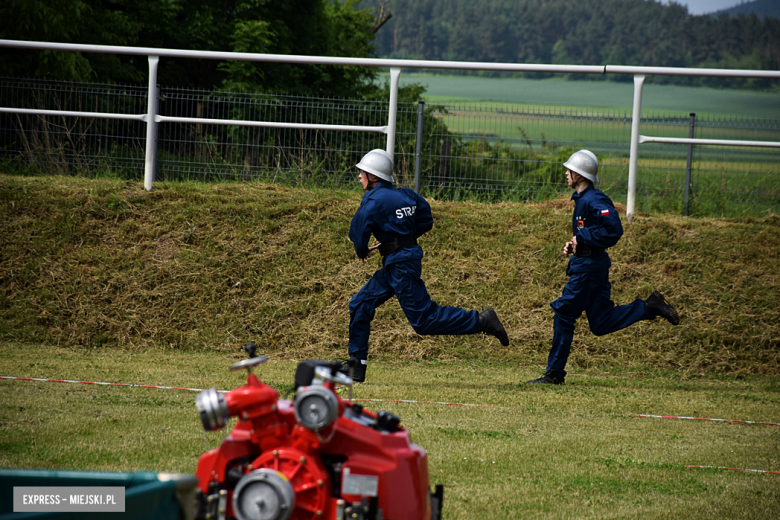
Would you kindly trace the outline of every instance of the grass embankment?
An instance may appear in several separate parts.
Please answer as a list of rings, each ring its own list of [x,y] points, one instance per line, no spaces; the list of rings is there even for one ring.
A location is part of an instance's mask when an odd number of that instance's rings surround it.
[[[725,220],[639,215],[613,253],[613,299],[622,304],[657,287],[678,304],[684,324],[640,323],[627,331],[596,339],[581,320],[565,387],[533,388],[521,383],[540,374],[549,346],[552,318],[548,304],[565,284],[564,261],[557,253],[569,233],[570,203],[564,199],[540,205],[433,202],[435,230],[423,239],[425,281],[438,302],[476,308],[493,304],[506,323],[513,346],[505,349],[486,337],[417,337],[393,301],[376,312],[368,382],[355,388],[356,397],[363,399],[438,401],[493,405],[489,408],[385,401],[364,404],[394,412],[428,454],[432,484],[445,484],[444,518],[463,519],[592,517],[597,518],[764,518],[780,507],[776,475],[684,467],[698,465],[779,471],[777,426],[637,418],[633,414],[675,415],[778,422],[778,326],[778,218]],[[297,359],[345,355],[348,299],[377,267],[377,260],[357,262],[345,233],[360,196],[357,192],[315,192],[255,184],[161,184],[148,194],[135,183],[106,180],[0,177],[0,375],[230,390],[244,383],[244,374],[227,371],[246,341],[256,340],[272,360],[255,371],[282,394],[290,389]],[[193,392],[0,380],[0,467],[194,472],[200,454],[219,443],[228,430],[205,434],[196,415]]]
[[[235,350],[252,340],[268,351],[289,357],[329,357],[346,355],[349,299],[380,265],[377,256],[364,263],[357,260],[347,236],[349,222],[360,200],[359,192],[309,191],[258,184],[161,184],[148,193],[133,181],[4,176],[0,178],[0,280],[0,341],[73,347],[141,349],[159,347],[185,350]],[[776,230],[780,217],[733,219],[687,219],[676,216],[639,214],[612,252],[613,300],[619,305],[647,295],[656,287],[680,309],[683,324],[676,328],[660,321],[644,322],[601,339],[588,332],[586,319],[579,321],[570,368],[673,369],[691,375],[707,373],[780,374],[780,238]],[[413,332],[395,301],[378,309],[372,333],[372,359],[498,360],[543,367],[551,339],[552,315],[548,303],[558,297],[565,282],[565,261],[558,252],[570,233],[570,203],[566,198],[538,205],[432,202],[435,228],[420,241],[424,249],[423,278],[437,303],[479,309],[493,305],[507,327],[512,345],[505,350],[491,337],[420,337]]]

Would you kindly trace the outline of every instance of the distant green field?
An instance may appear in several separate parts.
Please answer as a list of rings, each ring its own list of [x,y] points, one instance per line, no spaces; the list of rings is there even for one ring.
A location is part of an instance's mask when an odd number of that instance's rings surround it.
[[[584,147],[596,153],[603,165],[600,172],[601,186],[618,201],[625,202],[631,130],[633,86],[631,82],[540,80],[406,74],[401,76],[401,84],[420,83],[427,86],[426,102],[433,115],[468,145],[468,160],[456,165],[452,160],[450,175],[466,186],[480,186],[487,182],[522,185],[532,192],[549,177],[529,177],[529,168],[557,161],[556,150]],[[689,135],[689,113],[696,113],[695,138],[780,142],[780,94],[645,84],[640,133],[646,136],[682,138]],[[693,151],[691,186],[693,190],[692,204],[697,214],[727,215],[764,214],[768,211],[776,212],[780,201],[780,149],[696,145]],[[637,185],[638,207],[644,211],[682,211],[688,146],[647,144],[639,148]],[[522,191],[518,201],[529,195]],[[442,147],[441,155],[450,153]]]
[[[469,104],[447,105],[447,111],[438,115],[449,129],[462,135],[493,137],[508,139],[541,139],[572,142],[583,141],[601,143],[629,143],[631,128],[631,112],[580,109],[525,107],[510,104],[477,106],[473,101]],[[729,127],[706,129],[706,135],[698,136],[710,139],[761,140],[772,141],[777,140],[780,133],[780,125],[774,130],[753,128],[735,123]],[[652,120],[643,118],[641,130],[642,134],[677,138],[688,137],[688,123],[685,117],[674,124],[669,120]],[[643,117],[657,116],[645,113]]]
[[[436,103],[480,102],[517,104],[531,106],[607,109],[626,110],[630,113],[633,101],[633,82],[623,82],[551,79],[542,80],[433,75],[403,73],[400,78],[401,85],[417,83],[427,86],[426,100]],[[646,82],[643,89],[643,110],[667,111],[686,114],[692,112],[703,115],[710,114],[755,118],[780,119],[780,94],[750,91],[724,90],[710,88],[661,85]]]

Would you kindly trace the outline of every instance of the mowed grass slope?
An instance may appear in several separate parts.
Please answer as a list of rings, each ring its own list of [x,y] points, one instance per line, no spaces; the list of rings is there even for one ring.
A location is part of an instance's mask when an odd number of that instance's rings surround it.
[[[566,197],[541,205],[432,202],[436,228],[423,239],[425,282],[437,302],[479,309],[492,304],[506,323],[513,345],[506,349],[489,337],[418,337],[393,300],[376,312],[368,382],[354,389],[367,408],[393,411],[428,453],[431,483],[445,485],[444,519],[545,518],[767,518],[780,508],[777,474],[685,467],[694,465],[780,471],[780,426],[741,423],[641,418],[634,414],[676,415],[780,423],[780,378],[778,374],[778,216],[744,219],[688,219],[667,215],[639,215],[613,252],[613,299],[622,304],[657,287],[676,303],[684,321],[680,327],[650,321],[607,337],[595,338],[580,320],[566,386],[538,388],[522,384],[541,373],[549,347],[553,317],[547,303],[557,297],[566,279],[560,248],[570,234],[570,203]],[[240,347],[255,340],[272,360],[255,370],[284,396],[291,388],[297,361],[346,355],[348,299],[378,267],[378,258],[359,263],[346,236],[360,192],[311,191],[256,184],[160,184],[147,193],[136,183],[108,180],[0,176],[0,375],[228,390],[244,384],[245,373],[228,371],[229,365],[245,357]],[[195,392],[0,379],[0,466],[121,471],[146,470],[194,473],[199,455],[220,443],[229,430],[205,434],[195,409]],[[459,406],[397,400],[461,403],[483,406]]]
[[[109,180],[1,176],[0,181],[0,341],[66,347],[235,351],[251,340],[267,351],[290,358],[346,356],[349,299],[380,265],[378,256],[364,263],[357,260],[347,236],[349,223],[362,195],[358,192],[294,189],[262,184],[160,184],[146,193],[138,183]],[[778,374],[780,370],[780,238],[776,230],[780,218],[711,219],[639,214],[612,252],[613,299],[620,305],[659,289],[678,307],[683,321],[678,328],[661,321],[645,322],[600,339],[589,333],[586,319],[579,321],[570,368],[671,369],[688,376],[710,373]],[[420,337],[409,326],[394,300],[378,310],[372,332],[371,359],[504,361],[541,368],[545,363],[552,331],[551,301],[558,297],[566,279],[561,247],[570,235],[571,202],[566,197],[540,205],[432,202],[435,229],[420,240],[424,249],[423,278],[437,303],[476,309],[494,306],[507,327],[512,345],[505,349],[488,336]]]

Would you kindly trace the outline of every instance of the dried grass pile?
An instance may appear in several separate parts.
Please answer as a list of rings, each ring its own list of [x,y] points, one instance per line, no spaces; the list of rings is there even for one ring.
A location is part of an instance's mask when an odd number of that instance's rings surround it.
[[[314,191],[259,184],[160,184],[147,193],[137,183],[109,180],[0,176],[0,341],[32,345],[56,345],[77,348],[236,350],[251,340],[277,355],[299,358],[346,356],[348,301],[379,266],[378,256],[362,263],[356,259],[346,233],[361,196],[358,192]],[[678,306],[684,323],[679,327],[648,321],[607,337],[595,338],[589,331],[584,317],[579,323],[570,365],[680,370],[693,375],[703,373],[780,373],[780,239],[777,232],[780,216],[745,219],[694,219],[668,215],[639,215],[612,252],[613,299],[618,305],[649,294],[656,287]],[[420,337],[413,332],[396,303],[391,300],[377,312],[372,334],[371,355],[401,360],[459,358],[544,365],[552,332],[552,313],[547,303],[557,298],[566,280],[560,248],[568,237],[571,206],[567,197],[537,205],[433,202],[435,229],[423,238],[423,278],[437,303],[479,309],[493,305],[505,323],[513,345],[504,350],[493,337]]]

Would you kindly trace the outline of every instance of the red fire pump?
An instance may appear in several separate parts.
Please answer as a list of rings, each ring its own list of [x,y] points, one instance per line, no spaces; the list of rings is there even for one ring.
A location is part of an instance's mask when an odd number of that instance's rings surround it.
[[[422,520],[440,520],[443,491],[441,484],[430,492],[426,451],[411,442],[409,432],[399,425],[400,418],[386,411],[372,413],[356,403],[341,398],[335,391],[336,385],[344,385],[352,394],[352,380],[346,373],[351,367],[351,363],[306,361],[297,366],[294,400],[280,399],[278,392],[262,382],[252,372],[252,368],[268,360],[267,356],[255,357],[256,345],[245,347],[251,358],[231,365],[230,370],[248,369],[247,384],[223,394],[212,388],[199,394],[195,400],[205,431],[221,430],[232,416],[239,420],[220,446],[203,454],[197,466],[198,502],[196,517],[200,520]]]

